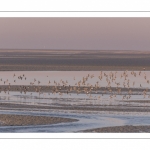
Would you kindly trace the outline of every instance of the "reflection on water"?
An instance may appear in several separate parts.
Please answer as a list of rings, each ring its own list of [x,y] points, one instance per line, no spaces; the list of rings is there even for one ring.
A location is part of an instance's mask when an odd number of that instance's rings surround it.
[[[150,100],[148,96],[148,95],[144,98],[143,99],[143,95],[131,95],[130,100],[122,100],[123,95],[116,95],[116,97],[112,99],[110,99],[110,95],[108,94],[102,95],[100,100],[98,97],[99,97],[99,94],[92,94],[92,98],[88,99],[90,98],[85,94],[83,93],[78,95],[74,93],[70,94],[72,95],[64,94],[61,97],[57,92],[56,94],[48,93],[41,93],[39,96],[39,93],[33,92],[28,92],[25,94],[20,94],[20,92],[9,92],[9,94],[0,92],[0,103],[20,104],[28,105],[49,106],[58,106],[56,107],[63,106],[67,107],[70,106],[88,106],[92,108],[92,107],[107,106],[129,106],[131,107],[136,106],[140,107],[141,106],[146,106],[146,107],[150,106]]]

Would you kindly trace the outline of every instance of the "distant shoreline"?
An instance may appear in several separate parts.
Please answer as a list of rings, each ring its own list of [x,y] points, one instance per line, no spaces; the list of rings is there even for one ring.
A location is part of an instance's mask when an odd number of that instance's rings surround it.
[[[144,70],[150,71],[150,51],[137,51],[131,50],[133,51],[105,50],[91,50],[93,51],[87,50],[0,50],[0,71],[122,71],[126,70],[141,71],[143,67],[147,69]]]

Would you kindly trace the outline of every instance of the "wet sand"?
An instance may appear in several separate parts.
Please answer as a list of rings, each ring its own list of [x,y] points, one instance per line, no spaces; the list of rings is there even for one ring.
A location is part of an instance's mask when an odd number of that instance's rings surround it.
[[[150,126],[139,126],[125,125],[127,126],[122,126],[108,127],[98,128],[94,129],[90,129],[82,131],[80,132],[89,133],[94,133],[92,132],[99,133],[141,133],[145,132],[146,133],[150,133]]]
[[[81,111],[86,112],[91,111],[104,112],[102,111],[113,112],[135,112],[139,113],[144,112],[150,112],[150,107],[148,106],[143,107],[139,106],[127,106],[123,105],[119,106],[115,106],[111,105],[112,106],[104,105],[86,105],[72,106],[68,104],[69,105],[53,106],[42,106],[38,105],[18,104],[14,104],[10,102],[11,103],[0,103],[0,109],[3,110],[12,110],[10,109],[17,110],[24,110],[28,109],[33,110],[33,109],[40,110],[66,110]]]
[[[0,71],[92,71],[107,70],[111,71],[116,70],[141,70],[145,66],[146,70],[150,70],[150,51],[115,51],[90,50],[92,51],[82,50],[0,50]]]
[[[38,116],[34,116],[20,115],[12,115],[4,114],[0,114],[0,126],[20,126],[35,125],[40,125],[53,124],[65,122],[70,122],[77,121],[79,120],[66,118],[54,117]]]

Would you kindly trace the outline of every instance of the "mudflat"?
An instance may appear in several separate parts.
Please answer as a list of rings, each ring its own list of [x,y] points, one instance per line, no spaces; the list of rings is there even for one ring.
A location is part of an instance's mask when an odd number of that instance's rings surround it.
[[[98,50],[45,50],[0,50],[0,71],[54,71],[92,71],[107,70],[111,71],[116,70],[142,70],[143,66],[146,70],[150,70],[150,51],[134,51],[104,50],[106,51]]]
[[[83,132],[87,132],[92,133],[90,132],[103,133],[139,133],[143,132],[141,133],[147,132],[145,133],[150,133],[150,126],[139,126],[125,125],[126,126],[121,126],[107,127],[92,129],[81,131]]]
[[[0,114],[0,126],[19,126],[34,125],[39,125],[54,124],[63,122],[67,122],[78,121],[75,119],[64,118],[56,117],[52,117],[40,116],[36,116],[20,115],[16,115],[4,114]]]

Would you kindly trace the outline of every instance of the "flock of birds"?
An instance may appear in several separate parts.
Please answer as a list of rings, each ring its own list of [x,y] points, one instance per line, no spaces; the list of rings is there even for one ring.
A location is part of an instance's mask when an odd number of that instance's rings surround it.
[[[0,80],[0,92],[3,92],[9,94],[9,93],[14,86],[15,90],[25,94],[30,91],[32,96],[32,92],[36,92],[40,94],[44,93],[44,87],[46,87],[48,93],[51,94],[55,94],[57,93],[60,97],[64,94],[67,94],[71,96],[72,92],[78,94],[82,93],[86,94],[89,99],[101,99],[104,94],[109,94],[109,99],[115,99],[117,95],[122,95],[122,100],[126,100],[125,99],[129,100],[136,89],[139,89],[138,93],[139,95],[143,95],[143,98],[150,98],[150,95],[148,94],[150,81],[146,73],[145,68],[143,68],[143,71],[128,71],[128,70],[121,72],[120,76],[118,76],[117,71],[109,71],[111,72],[100,71],[98,77],[93,74],[88,74],[85,76],[83,76],[81,80],[77,81],[76,77],[73,77],[74,85],[70,85],[68,80],[59,79],[61,80],[59,81],[54,81],[56,80],[51,81],[51,79],[48,75],[45,77],[48,80],[47,85],[42,85],[40,81],[38,79],[34,78],[32,82],[30,82],[30,85],[20,85],[16,86],[12,84],[18,82],[22,80],[26,81],[28,79],[26,75],[24,74],[18,76],[18,75],[14,74],[13,77],[13,83],[12,82],[10,83],[8,79],[4,81],[2,77]],[[142,85],[142,83],[137,84],[133,79],[137,77],[138,76],[139,76],[144,79],[144,81],[147,85],[146,87]],[[92,84],[88,81],[94,79],[92,78],[97,78],[97,81]],[[106,86],[102,86],[105,81]],[[126,89],[126,91],[122,93],[123,89]],[[121,82],[117,81],[119,80],[123,81]],[[31,89],[32,87],[32,91],[31,93]]]

